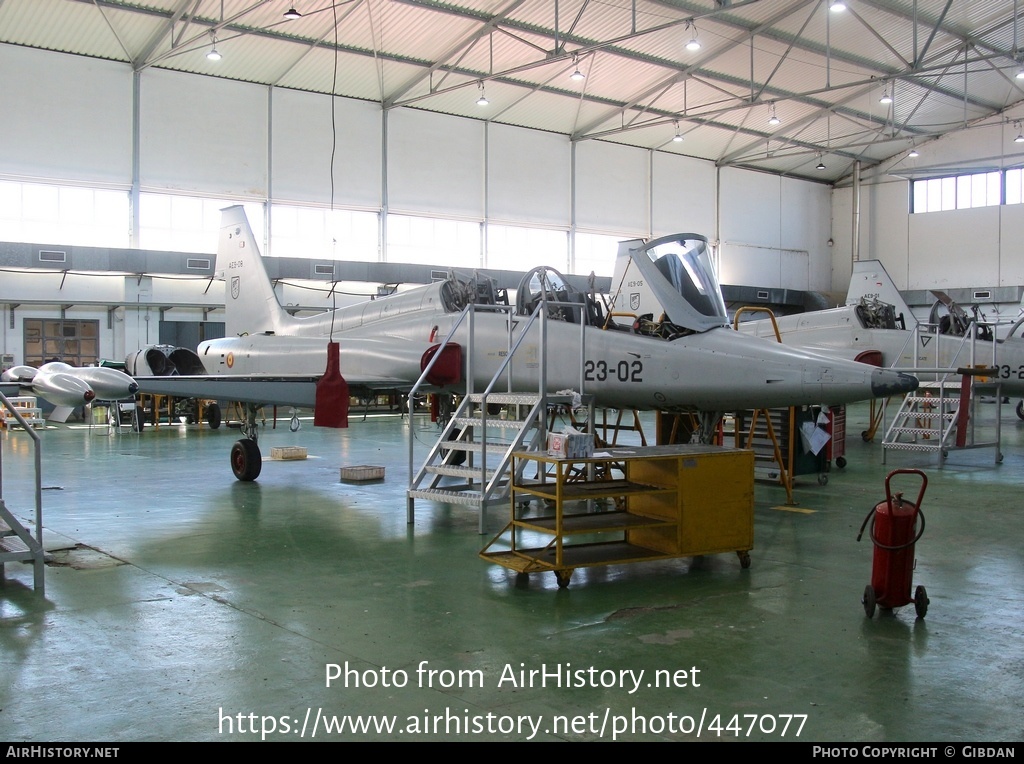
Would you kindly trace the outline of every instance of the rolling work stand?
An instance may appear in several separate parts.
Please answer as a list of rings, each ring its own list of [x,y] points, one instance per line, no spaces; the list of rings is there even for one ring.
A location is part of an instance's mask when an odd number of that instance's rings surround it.
[[[743,568],[749,567],[753,540],[753,452],[704,444],[611,449],[585,458],[562,458],[534,452],[516,452],[514,460],[535,462],[537,479],[518,478],[511,487],[511,520],[480,552],[481,558],[518,572],[517,581],[522,583],[530,573],[553,572],[561,589],[569,585],[574,569],[735,551]],[[624,468],[624,479],[610,479],[609,461]],[[538,513],[530,509],[534,501],[542,507]],[[534,469],[512,471],[523,476]]]

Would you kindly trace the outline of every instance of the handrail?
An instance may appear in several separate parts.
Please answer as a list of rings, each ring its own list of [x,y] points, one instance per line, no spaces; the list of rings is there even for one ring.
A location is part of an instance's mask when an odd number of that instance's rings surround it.
[[[6,396],[0,391],[0,404],[10,412],[21,426],[34,441],[35,507],[35,541],[38,549],[32,551],[39,557],[35,562],[35,587],[41,594],[45,593],[42,571],[43,540],[41,470],[41,438]],[[17,531],[19,536],[29,536],[27,530],[5,509],[8,524]],[[5,507],[2,500],[2,448],[0,448],[0,507]]]
[[[469,304],[462,311],[443,340],[438,344],[438,348],[409,393],[410,399],[423,385],[442,349],[451,342],[456,332],[468,318],[469,333],[466,364],[466,398],[451,418],[457,418],[472,394],[476,375],[473,367],[475,352],[475,315],[477,310],[509,313],[507,346],[505,355],[480,397],[480,430],[487,432],[487,398],[494,392],[502,377],[506,377],[509,392],[514,387],[511,370],[516,354],[539,317],[538,395],[543,400],[547,392],[547,332],[548,310],[553,304],[560,308],[580,308],[579,375],[578,381],[580,394],[584,394],[587,314],[587,302],[550,301],[543,295],[529,317],[515,328],[519,335],[513,342],[512,306],[502,306]],[[411,491],[425,473],[426,467],[440,446],[434,445],[427,457],[427,461],[417,470],[415,466],[412,412],[410,407],[408,452],[409,460],[408,486]],[[489,482],[486,477],[487,463],[487,448],[480,448],[479,460],[482,492],[488,493],[493,487],[491,483],[499,478],[496,474]],[[541,416],[541,443],[546,435],[547,417]],[[412,500],[410,497],[407,509],[408,521],[413,522]],[[450,422],[441,435],[442,440],[453,426]]]
[[[733,326],[734,330],[739,330],[739,319],[740,315],[746,312],[752,313],[756,313],[760,312],[767,313],[771,321],[776,338],[779,343],[782,343],[781,333],[774,313],[771,309],[765,306],[742,306],[734,313]]]

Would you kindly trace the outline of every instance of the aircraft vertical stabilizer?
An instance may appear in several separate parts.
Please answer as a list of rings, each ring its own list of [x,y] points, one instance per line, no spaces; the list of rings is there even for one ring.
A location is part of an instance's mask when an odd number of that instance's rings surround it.
[[[880,261],[876,260],[854,261],[846,305],[857,305],[862,298],[875,299],[894,306],[897,320],[902,313],[908,329],[917,323],[912,312]]]
[[[266,332],[281,333],[282,328],[289,323],[291,318],[281,307],[264,267],[257,242],[241,205],[236,205],[222,210],[222,222],[217,257],[217,270],[223,273],[225,281],[225,328],[227,337]]]

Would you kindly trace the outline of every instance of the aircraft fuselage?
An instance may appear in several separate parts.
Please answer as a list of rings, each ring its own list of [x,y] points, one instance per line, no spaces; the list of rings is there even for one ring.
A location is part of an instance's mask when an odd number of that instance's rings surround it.
[[[876,350],[881,353],[883,366],[903,368],[995,367],[998,373],[991,380],[1001,382],[1003,393],[1013,396],[1024,396],[1024,340],[1014,337],[994,342],[977,338],[973,339],[931,332],[922,327],[916,334],[912,330],[862,327],[854,305],[777,318],[784,345],[851,359],[866,351]],[[742,332],[763,337],[774,337],[770,321],[751,321],[739,326]],[[924,380],[934,379],[936,375],[923,373],[919,377]]]
[[[724,327],[671,340],[593,327],[548,319],[546,343],[542,343],[539,319],[530,329],[512,363],[511,390],[537,390],[543,347],[547,346],[547,391],[570,389],[593,394],[600,405],[608,407],[677,410],[726,410],[749,406],[781,406],[802,403],[840,403],[879,395],[878,386],[902,384],[896,375],[877,372],[870,367],[838,359],[812,355],[744,336]],[[413,292],[375,302],[373,316],[367,316],[363,305],[335,312],[334,337],[340,344],[342,374],[355,373],[366,388],[406,387],[420,375],[424,353],[447,335],[458,315],[445,312],[438,300]],[[326,363],[326,344],[330,336],[330,315],[311,319],[294,319],[286,334],[264,333],[208,341],[199,346],[199,356],[210,374],[237,375],[322,374]],[[476,390],[484,389],[507,356],[510,340],[507,315],[483,311],[475,316],[474,338],[471,346],[468,325],[460,326],[452,337],[467,354],[472,346],[471,366]],[[512,341],[518,338],[527,318],[514,316]],[[415,302],[422,307],[407,311],[401,308]],[[389,308],[382,304],[393,298],[399,302]]]

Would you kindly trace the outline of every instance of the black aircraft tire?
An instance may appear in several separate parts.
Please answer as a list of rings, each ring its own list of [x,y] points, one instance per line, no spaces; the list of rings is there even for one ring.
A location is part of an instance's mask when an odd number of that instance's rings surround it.
[[[255,480],[261,472],[262,462],[261,454],[257,442],[251,439],[246,438],[236,441],[233,445],[230,457],[231,465],[233,473],[238,480],[245,482],[250,482]]]
[[[206,408],[206,419],[210,428],[214,430],[219,429],[222,419],[222,414],[219,405],[216,403],[211,403]]]
[[[1024,399],[1018,402],[1015,408],[1016,415],[1019,419],[1024,420]]]

